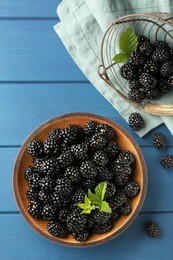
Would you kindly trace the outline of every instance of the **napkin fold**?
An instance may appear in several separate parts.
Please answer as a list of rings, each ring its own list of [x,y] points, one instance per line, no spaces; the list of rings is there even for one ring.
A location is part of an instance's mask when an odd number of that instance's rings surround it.
[[[101,0],[63,0],[57,8],[57,12],[60,19],[60,22],[53,27],[59,36],[67,50],[76,63],[88,79],[97,89],[112,105],[127,122],[129,115],[133,112],[137,111],[125,101],[110,87],[102,80],[98,74],[98,68],[101,63],[100,48],[103,35],[108,26],[119,17],[132,13],[156,12],[160,11],[169,12],[173,9],[173,1],[167,0],[155,0],[157,1],[150,0],[145,1],[131,0],[128,1],[124,0],[119,1],[117,0],[109,0],[105,1]],[[140,112],[146,123],[144,128],[136,133],[141,137],[142,137],[152,129],[163,123],[164,123],[173,135],[173,116],[165,117],[155,116]],[[164,102],[169,103],[173,103],[173,96],[170,94],[164,97]]]

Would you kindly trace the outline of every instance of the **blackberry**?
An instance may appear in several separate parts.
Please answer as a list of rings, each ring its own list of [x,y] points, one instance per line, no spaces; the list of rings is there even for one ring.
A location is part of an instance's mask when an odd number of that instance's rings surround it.
[[[160,69],[160,75],[165,78],[169,77],[169,76],[173,75],[173,62],[171,61],[167,61],[163,63]]]
[[[64,195],[64,196],[68,196],[72,194],[73,190],[74,186],[73,188],[72,182],[68,179],[66,178],[58,178],[56,181],[56,185],[54,189],[57,193],[60,193]]]
[[[98,124],[96,127],[96,133],[99,133],[103,135],[108,139],[112,138],[114,135],[114,129],[110,126],[106,124]]]
[[[27,182],[29,182],[29,187],[32,188],[30,187],[37,189],[39,186],[39,182],[41,178],[39,174],[37,173],[35,173],[32,178],[33,179],[31,179]]]
[[[129,88],[132,89],[139,89],[143,86],[139,83],[139,80],[137,79],[132,79],[134,80],[130,80],[129,83]]]
[[[127,184],[128,180],[128,175],[126,173],[122,172],[117,172],[115,175],[114,180],[115,184],[119,186],[125,186],[123,185]]]
[[[72,196],[72,200],[73,204],[77,204],[82,203],[84,202],[84,198],[86,194],[87,195],[85,190],[81,188],[78,188]]]
[[[25,171],[24,174],[25,179],[29,181],[30,180],[31,180],[36,172],[37,171],[33,168],[35,167],[29,166],[28,166]]]
[[[173,76],[170,76],[167,81],[167,82],[169,86],[169,87],[173,87]]]
[[[151,57],[153,61],[158,62],[164,62],[168,60],[169,60],[169,52],[168,48],[162,47],[157,47],[153,52]]]
[[[46,176],[39,181],[39,185],[40,189],[48,192],[52,192],[54,188],[55,184],[54,180],[51,180],[53,179],[48,176]]]
[[[133,153],[128,150],[124,150],[121,152],[120,153],[118,157],[117,162],[120,163],[124,164],[129,163],[130,165],[134,163],[135,161],[135,157]]]
[[[122,192],[118,191],[116,195],[116,197],[112,198],[109,200],[109,204],[112,209],[112,211],[115,211],[120,208],[123,204],[127,202],[127,198],[125,194]]]
[[[72,145],[71,147],[71,150],[73,154],[76,159],[84,161],[84,160],[88,159],[88,149],[87,145],[84,144],[86,143],[83,143],[81,144]]]
[[[57,212],[57,208],[53,205],[47,204],[43,207],[42,214],[43,219],[48,220],[55,220]]]
[[[31,215],[36,218],[40,218],[41,217],[42,207],[40,202],[36,200],[31,200],[28,205],[28,210]]]
[[[93,158],[95,162],[97,165],[104,166],[108,163],[109,159],[107,155],[104,151],[100,150],[99,150],[94,153],[94,157]]]
[[[141,113],[135,113],[137,112],[130,114],[128,121],[130,127],[133,131],[137,131],[141,130],[144,126],[145,124],[143,119],[141,115],[139,114]]]
[[[126,202],[126,203],[122,205],[119,209],[120,213],[123,215],[129,215],[131,213],[132,209],[129,202]]]
[[[54,156],[59,154],[59,143],[55,140],[57,139],[52,139],[51,138],[47,139],[45,142],[44,140],[43,146],[45,155],[49,155],[48,156],[52,155]]]
[[[134,66],[138,66],[138,67],[142,66],[145,62],[145,58],[144,58],[142,54],[141,56],[141,53],[135,51],[130,55],[129,59],[129,63],[133,65]]]
[[[60,143],[60,149],[61,153],[63,153],[69,151],[70,151],[70,144],[68,144],[64,142]]]
[[[158,90],[160,94],[165,94],[170,91],[170,85],[168,81],[166,80],[160,80],[159,83]]]
[[[138,183],[134,182],[130,181],[132,182],[128,182],[124,188],[124,192],[128,197],[132,197],[136,196],[140,189]]]
[[[58,212],[57,216],[59,221],[62,223],[66,223],[66,219],[68,215],[69,211],[68,213],[68,208],[61,208],[63,209],[59,209]]]
[[[109,213],[105,213],[107,212],[100,211],[97,209],[95,210],[94,210],[92,215],[93,219],[96,224],[101,224],[101,225],[107,222],[109,222],[107,221],[111,218],[111,214]]]
[[[48,223],[46,227],[47,231],[53,236],[62,238],[66,237],[68,232],[67,231],[66,227],[63,224],[56,221],[52,221]]]
[[[28,191],[26,191],[26,197],[29,199],[37,199],[38,195],[38,189],[31,187],[31,189],[30,187]]]
[[[80,127],[79,127],[76,125],[68,125],[66,128],[62,129],[61,130],[59,135],[61,139],[62,138],[64,142],[68,144],[70,143],[74,143],[77,139],[80,131]]]
[[[145,42],[150,42],[149,38],[145,37],[147,36],[142,35],[140,36],[138,36],[138,47],[139,47]]]
[[[73,232],[72,234],[73,238],[74,238],[78,241],[83,242],[87,240],[89,235],[89,234],[88,230],[84,230],[78,233]]]
[[[139,81],[141,85],[145,87],[149,87],[153,89],[154,88],[156,87],[158,82],[157,82],[156,78],[152,75],[148,73],[142,73],[139,77]]]
[[[153,146],[157,148],[161,149],[165,148],[166,144],[166,137],[161,133],[155,133],[153,137]]]
[[[73,209],[67,217],[67,226],[68,230],[71,234],[71,232],[79,233],[84,230],[85,230],[85,229],[87,222],[87,218],[86,214],[81,214],[81,210],[77,207]]]
[[[71,202],[70,197],[67,197],[60,193],[57,193],[55,190],[51,196],[52,202],[55,206],[59,208],[68,206],[70,203]]]
[[[115,177],[117,173],[119,174],[124,173],[122,174],[130,175],[132,172],[132,170],[130,166],[131,166],[131,162],[124,162],[123,160],[123,163],[114,161],[110,166],[110,170]]]
[[[112,226],[111,222],[107,222],[109,223],[100,224],[102,225],[98,224],[94,224],[92,228],[92,231],[97,234],[102,234],[110,231],[112,227]]]
[[[42,164],[44,160],[43,158],[35,158],[37,159],[33,160],[35,167],[40,173],[42,169],[41,170]]]
[[[108,169],[110,168],[99,166],[97,168],[98,173],[97,176],[100,181],[108,181],[112,180],[113,176],[112,172]]]
[[[97,168],[93,162],[91,161],[86,161],[82,163],[80,167],[80,171],[81,175],[85,178],[94,178],[97,174]]]
[[[107,182],[107,186],[105,196],[106,199],[110,198],[114,196],[116,192],[116,187],[113,183],[109,182]]]
[[[59,163],[62,168],[67,168],[65,167],[71,166],[74,161],[74,156],[72,152],[70,151],[65,151],[67,152],[63,152],[57,159]]]
[[[129,99],[135,102],[140,103],[145,99],[145,92],[141,89],[131,89],[128,93],[128,95]]]
[[[168,44],[164,41],[157,41],[153,44],[154,48],[164,48],[169,49],[169,48]]]
[[[44,174],[48,175],[52,174],[55,168],[55,165],[54,160],[50,159],[48,159],[44,161],[43,162],[40,169],[41,169],[41,170]]]
[[[50,196],[46,191],[42,190],[41,189],[38,193],[38,199],[44,204],[49,204],[51,202],[50,197]]]
[[[93,135],[90,140],[90,147],[92,150],[96,150],[103,149],[105,146],[107,142],[107,139],[102,134],[98,133],[94,135]]]
[[[119,153],[120,151],[119,145],[114,141],[109,141],[104,149],[104,150],[107,154],[110,159],[115,159]]]
[[[83,188],[87,189],[85,190],[91,189],[89,190],[94,190],[94,189],[96,186],[96,180],[94,179],[84,179],[82,183]]]
[[[128,80],[130,80],[136,77],[136,70],[134,66],[129,63],[124,64],[121,68],[120,71],[122,77]]]
[[[147,235],[153,238],[156,238],[160,233],[160,228],[158,224],[154,222],[149,222],[146,226],[145,228]]]
[[[173,167],[173,155],[165,155],[167,156],[163,156],[160,161],[160,162],[165,169],[167,169]]]
[[[84,134],[87,136],[91,136],[95,134],[96,126],[97,126],[96,122],[92,121],[88,121],[84,126]]]
[[[35,157],[38,158],[42,157],[43,155],[43,142],[40,140],[36,140],[38,139],[34,140],[30,143],[27,145],[27,150],[30,155],[35,158]]]
[[[159,65],[158,63],[153,61],[154,60],[148,59],[143,68],[143,71],[148,74],[152,74],[157,75],[157,74],[159,71]]]
[[[140,44],[139,49],[140,52],[146,56],[150,56],[152,54],[153,50],[152,44],[148,41],[144,41],[144,42]]]
[[[76,166],[69,166],[71,167],[67,167],[65,171],[64,176],[68,178],[72,183],[79,183],[81,180],[81,175],[78,167]]]
[[[154,88],[156,89],[150,89],[152,88],[148,87],[145,89],[146,97],[146,98],[150,100],[154,100],[158,98],[160,94],[159,95],[158,89]]]
[[[60,136],[61,129],[57,128],[56,128],[54,129],[53,129],[49,132],[48,137],[48,139],[55,140],[55,141],[59,141],[60,139],[59,134]]]
[[[114,222],[118,220],[120,216],[120,214],[118,210],[114,210],[113,212],[112,210],[111,219],[110,218],[111,222]]]

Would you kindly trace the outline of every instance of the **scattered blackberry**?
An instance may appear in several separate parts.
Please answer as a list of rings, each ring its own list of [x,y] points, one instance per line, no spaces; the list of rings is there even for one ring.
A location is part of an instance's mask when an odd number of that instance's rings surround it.
[[[112,211],[116,211],[118,209],[125,203],[126,203],[127,199],[126,195],[122,192],[120,192],[118,191],[116,195],[116,197],[110,199],[109,204],[112,209]]]
[[[54,192],[53,192],[52,196],[51,194],[52,203],[59,208],[68,206],[70,203],[71,202],[70,197],[67,197],[60,193],[57,193],[56,191]]]
[[[139,191],[140,189],[138,183],[134,182],[130,181],[132,182],[128,182],[124,188],[124,192],[128,197],[132,197],[136,196],[136,195]]]
[[[35,167],[29,166],[28,166],[25,171],[24,174],[25,179],[29,181],[30,180],[31,180],[36,172],[34,168]]]
[[[145,59],[143,55],[141,55],[141,53],[135,51],[130,55],[129,62],[129,63],[133,65],[134,66],[140,66],[144,65],[145,61]]]
[[[53,191],[55,184],[54,180],[52,180],[52,178],[48,176],[47,176],[43,178],[39,181],[39,185],[40,189],[41,189],[45,191],[49,192]]]
[[[119,155],[117,160],[115,160],[119,163],[123,163],[121,164],[125,163],[123,164],[129,163],[130,165],[134,163],[135,161],[135,157],[133,153],[128,150],[124,150],[122,151],[121,151]]]
[[[76,207],[77,208],[73,209],[67,217],[67,226],[68,230],[71,234],[71,232],[79,233],[84,230],[85,230],[85,227],[87,223],[87,218],[86,214],[81,214],[81,210],[80,209]]]
[[[81,143],[83,144],[79,144],[73,145],[71,146],[71,150],[75,158],[83,161],[87,159],[88,159],[88,146],[84,144],[86,143]]]
[[[73,188],[73,186],[71,181],[67,178],[58,178],[56,181],[56,185],[54,189],[57,193],[60,193],[64,195],[64,196],[68,196],[72,194],[74,186]]]
[[[58,210],[58,215],[57,213],[58,220],[62,223],[66,223],[66,219],[68,215],[69,211],[68,213],[68,208],[62,208]]]
[[[122,77],[128,80],[130,80],[136,77],[136,70],[134,66],[129,63],[126,63],[128,64],[125,64],[121,67],[120,72]]]
[[[90,148],[93,150],[98,150],[104,148],[107,142],[107,141],[106,137],[99,133],[98,133],[94,135],[93,135],[90,140]]]
[[[106,199],[110,198],[114,196],[116,192],[116,187],[113,183],[109,182],[107,182],[107,186],[105,196]]]
[[[160,161],[160,162],[165,169],[167,169],[173,167],[173,155],[165,155],[167,156],[163,156]]]
[[[40,169],[41,169],[41,171],[47,175],[49,175],[54,171],[55,165],[54,161],[52,159],[48,159],[44,161],[43,162]]]
[[[145,229],[147,233],[147,235],[153,238],[156,238],[160,233],[160,228],[158,224],[154,222],[150,222],[146,225]]]
[[[101,225],[107,222],[108,222],[109,218],[110,220],[111,214],[109,213],[105,213],[107,212],[100,211],[97,209],[95,210],[94,210],[92,215],[93,219],[96,224],[101,224]]]
[[[168,81],[166,80],[160,80],[159,83],[158,90],[160,94],[165,94],[169,92],[170,90],[170,85]]]
[[[129,202],[126,202],[126,203],[122,205],[119,209],[120,213],[123,215],[129,215],[131,213],[132,209]]]
[[[97,174],[98,179],[101,181],[109,181],[113,179],[113,175],[111,171],[108,169],[110,168],[99,166],[97,168],[98,173]]]
[[[166,78],[172,75],[173,75],[173,62],[171,61],[167,61],[163,63],[160,69],[160,74],[161,76]]]
[[[28,191],[26,191],[26,197],[29,199],[37,199],[38,195],[38,189],[31,187],[31,189],[30,187]]]
[[[103,135],[108,139],[112,138],[114,134],[114,129],[110,126],[106,124],[98,124],[96,127],[96,133],[99,133]]]
[[[80,127],[76,125],[70,125],[65,128],[63,130],[62,128],[59,135],[61,139],[63,139],[64,142],[68,144],[70,143],[74,143],[76,141],[80,131]]]
[[[72,196],[72,198],[73,204],[77,204],[82,203],[84,202],[84,198],[86,194],[87,196],[87,193],[84,189],[80,188],[78,188]]]
[[[42,214],[43,219],[48,220],[55,220],[57,212],[57,208],[53,205],[47,204],[43,207]]]
[[[158,63],[153,61],[154,60],[148,59],[143,68],[143,71],[148,74],[152,74],[157,75],[157,74],[159,71],[159,65]]]
[[[141,130],[144,126],[145,124],[143,119],[141,115],[139,115],[141,114],[136,112],[131,114],[130,115],[128,121],[130,127],[133,131],[137,131]]]
[[[129,88],[132,89],[139,89],[143,86],[139,83],[139,80],[137,79],[132,79],[134,80],[130,80],[129,83]]]
[[[72,234],[73,238],[74,238],[78,241],[83,242],[87,240],[89,235],[89,234],[88,230],[84,230],[78,233],[73,232]]]
[[[157,148],[161,149],[165,148],[166,144],[166,137],[161,133],[155,133],[153,137],[153,146]]]
[[[84,134],[88,136],[91,136],[95,134],[95,132],[97,124],[93,121],[88,121],[84,126]]]
[[[28,153],[33,157],[36,158],[34,157],[38,158],[43,156],[43,142],[40,140],[33,140],[32,142],[28,144],[27,149]]]
[[[99,150],[94,153],[94,157],[93,157],[95,162],[97,165],[104,166],[108,163],[109,159],[106,153],[107,152],[101,151],[103,150]]]
[[[159,95],[158,89],[154,88],[156,89],[150,89],[152,88],[148,87],[145,89],[146,97],[146,98],[150,100],[154,100],[158,98],[160,94]]]
[[[139,81],[141,85],[145,87],[149,87],[153,89],[154,88],[156,87],[158,82],[157,81],[155,77],[148,73],[142,73],[139,77]]]
[[[107,222],[109,223],[100,224],[102,225],[98,224],[94,224],[92,228],[92,231],[97,234],[102,234],[110,231],[112,227],[112,226],[111,222]]]
[[[140,44],[139,49],[140,52],[146,56],[150,56],[152,54],[153,50],[152,44],[148,41],[144,41],[144,42]]]
[[[123,185],[127,184],[129,177],[126,173],[122,172],[117,172],[115,175],[114,180],[115,184],[119,186],[125,186]]]
[[[36,218],[40,218],[41,217],[42,207],[40,202],[36,200],[31,200],[28,205],[28,210],[31,215]]]
[[[76,166],[69,166],[71,167],[67,167],[65,171],[64,176],[68,178],[72,183],[78,183],[82,180],[81,178],[81,174],[78,167]]]
[[[85,190],[91,189],[89,190],[94,190],[94,189],[96,186],[96,180],[94,179],[86,179],[84,180],[83,180],[82,184],[83,188],[87,189]]]
[[[80,167],[80,171],[82,176],[85,178],[94,178],[97,174],[97,168],[93,162],[91,161],[86,161],[82,163]]]
[[[151,57],[153,61],[160,62],[164,62],[168,60],[169,60],[169,52],[168,48],[161,47],[157,47],[153,52],[152,56]]]
[[[71,166],[74,161],[74,156],[72,152],[70,151],[65,151],[67,152],[63,152],[58,158],[58,161],[60,165],[62,168],[67,168],[65,167]]]
[[[128,95],[129,99],[135,102],[140,103],[145,99],[145,92],[141,89],[131,89],[128,93]]]
[[[114,141],[109,141],[104,149],[104,150],[107,154],[110,159],[115,159],[120,151],[119,145]]]
[[[43,145],[44,153],[49,156],[50,155],[54,155],[52,156],[58,155],[59,151],[59,144],[56,139],[50,139],[52,138],[48,139],[45,141],[44,141]]]
[[[46,229],[47,227],[48,232],[52,235],[56,237],[58,237],[62,238],[66,237],[68,232],[67,231],[67,230],[63,224],[56,221],[52,221],[48,223]]]

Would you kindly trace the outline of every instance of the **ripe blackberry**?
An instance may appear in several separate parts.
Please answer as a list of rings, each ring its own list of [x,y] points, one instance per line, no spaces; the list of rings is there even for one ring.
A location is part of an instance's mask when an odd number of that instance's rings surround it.
[[[166,137],[161,133],[155,133],[153,137],[153,146],[157,148],[161,149],[165,148],[166,144]]]
[[[130,162],[125,163],[127,162],[120,163],[122,162],[119,163],[115,161],[110,165],[110,170],[115,177],[117,175],[115,174],[120,174],[122,173],[127,175],[131,175],[132,171],[131,164]]]
[[[162,47],[157,47],[153,52],[151,57],[153,61],[160,62],[164,62],[168,60],[169,60],[169,52],[168,48]]]
[[[51,156],[50,155],[54,156],[59,154],[59,144],[56,139],[52,139],[51,138],[47,139],[45,142],[44,140],[43,147],[44,151],[45,155]]]
[[[173,76],[170,76],[167,81],[168,84],[170,88],[173,87]]]
[[[67,167],[65,171],[64,176],[68,178],[72,183],[79,183],[81,180],[81,174],[78,167],[76,166],[69,166],[71,167]]]
[[[84,134],[87,136],[91,136],[95,134],[95,132],[97,124],[93,121],[88,121],[84,126]]]
[[[112,209],[112,211],[116,211],[118,209],[125,203],[126,203],[127,199],[126,195],[122,192],[118,191],[115,197],[114,197],[109,200],[109,204]]]
[[[160,162],[165,169],[167,169],[173,167],[173,155],[165,155],[167,156],[163,156],[160,161]]]
[[[129,83],[129,88],[132,89],[139,89],[143,86],[139,83],[139,80],[137,79],[132,79],[134,80],[130,80]]]
[[[52,203],[57,207],[59,208],[68,206],[70,203],[71,202],[70,197],[67,197],[60,193],[57,193],[55,190],[51,196]]]
[[[92,231],[97,234],[102,234],[110,231],[112,227],[112,226],[111,222],[107,222],[109,223],[100,224],[102,225],[98,224],[94,224],[92,228]]]
[[[109,181],[113,179],[113,175],[111,171],[108,169],[110,168],[99,166],[97,168],[98,174],[97,172],[97,176],[100,182],[101,181]]]
[[[145,37],[147,36],[142,35],[140,36],[138,36],[138,47],[139,47],[145,42],[150,42],[149,38]]]
[[[144,126],[145,124],[143,119],[141,115],[139,114],[141,113],[135,113],[137,112],[130,114],[128,121],[130,127],[133,131],[137,131],[141,130]]]
[[[61,144],[59,145],[61,153],[63,153],[69,151],[70,151],[71,146],[69,146],[71,145],[64,142],[61,142],[63,143],[59,143]]]
[[[122,205],[119,209],[120,213],[123,215],[129,215],[131,213],[132,209],[129,202],[126,202],[126,203]]]
[[[68,196],[72,194],[74,186],[73,188],[73,186],[71,181],[67,178],[58,178],[56,181],[56,185],[54,189],[57,193],[60,193],[64,195],[64,196]]]
[[[75,143],[75,142],[77,139],[80,131],[80,127],[76,125],[68,125],[66,128],[62,129],[61,130],[59,135],[62,140],[63,138],[63,142],[67,143],[67,144],[71,143]]]
[[[169,77],[169,76],[173,75],[173,62],[171,61],[168,61],[164,62],[161,66],[160,71],[160,75],[165,78]]]
[[[122,77],[128,80],[130,80],[136,77],[136,70],[134,66],[129,63],[124,64],[121,68],[120,71]]]
[[[36,140],[38,139],[34,140],[30,143],[27,145],[27,150],[30,155],[35,158],[35,157],[38,158],[42,157],[43,155],[43,142],[40,140]]]
[[[59,221],[62,223],[66,223],[66,219],[68,215],[69,211],[68,213],[68,208],[61,208],[63,209],[59,209],[58,212],[57,216]]]
[[[107,222],[109,222],[107,221],[111,218],[111,214],[109,213],[105,213],[107,212],[100,211],[97,209],[95,210],[94,210],[92,215],[93,219],[96,224],[101,224],[101,225]]]
[[[81,164],[80,169],[80,171],[81,175],[85,178],[94,178],[97,174],[97,168],[95,164],[91,161],[85,161]]]
[[[73,232],[72,234],[73,238],[74,238],[78,241],[83,242],[87,240],[89,235],[89,234],[88,230],[84,230],[78,233]]]
[[[151,43],[148,41],[144,41],[144,42],[140,44],[139,49],[140,52],[146,56],[150,56],[151,55],[153,51],[153,47]]]
[[[145,99],[145,92],[141,89],[131,89],[128,93],[128,95],[129,99],[135,102],[140,103]]]
[[[72,152],[70,151],[65,151],[67,152],[63,152],[57,159],[59,163],[62,168],[67,168],[65,167],[71,166],[74,161],[74,156]]]
[[[115,184],[119,186],[123,186],[127,184],[129,176],[125,173],[123,172],[117,172],[115,175],[114,180]]]
[[[75,204],[84,203],[84,199],[85,195],[87,195],[86,189],[85,191],[83,188],[78,188],[72,196],[72,200],[73,204]]]
[[[98,124],[96,127],[96,133],[99,133],[103,135],[108,139],[112,138],[114,134],[114,129],[110,126],[106,124]]]
[[[158,90],[160,94],[165,94],[170,91],[170,86],[168,81],[166,80],[162,80],[160,79],[159,83]]]
[[[56,129],[52,129],[49,133],[48,135],[48,139],[53,139],[51,140],[59,141],[60,139],[59,134],[60,136],[61,129],[57,128],[54,128]]]
[[[169,48],[168,44],[164,41],[156,41],[153,45],[154,48],[164,48],[169,49]]]
[[[62,238],[66,237],[68,232],[67,231],[67,230],[63,224],[56,221],[52,221],[48,223],[46,227],[47,231],[52,235],[56,237],[58,237]]]
[[[53,205],[47,204],[43,207],[42,214],[42,218],[46,220],[55,220],[57,212],[57,208]]]
[[[36,200],[31,200],[28,205],[28,210],[31,215],[36,218],[40,218],[41,217],[42,207],[40,202]]]
[[[104,149],[104,150],[107,154],[110,159],[115,159],[120,151],[119,145],[114,141],[109,141]]]
[[[33,160],[33,162],[35,166],[36,169],[40,172],[41,172],[42,162],[43,164],[44,159],[42,158],[37,158]]]
[[[81,214],[81,210],[77,207],[73,209],[67,217],[67,226],[68,230],[71,234],[71,232],[79,233],[84,230],[85,230],[85,227],[87,223],[87,218],[86,214]]]
[[[52,192],[54,188],[55,184],[54,180],[48,176],[46,176],[39,181],[39,185],[40,189],[48,192]]]
[[[48,175],[52,174],[55,168],[55,164],[54,160],[50,159],[45,160],[43,161],[40,169],[41,171],[42,172],[47,175]]]
[[[138,183],[131,181],[132,182],[128,182],[124,188],[124,192],[128,197],[132,197],[136,196],[140,189]]]
[[[26,197],[29,199],[37,199],[38,195],[38,189],[31,187],[31,189],[30,187],[28,191],[26,191]]]
[[[133,65],[134,66],[138,66],[138,67],[142,66],[145,62],[145,59],[143,55],[141,55],[141,53],[135,51],[130,55],[129,59],[129,63]]]
[[[94,190],[95,186],[96,188],[96,184],[97,184],[95,179],[84,179],[82,183],[83,188],[87,190],[90,189],[90,190]]]
[[[159,64],[158,63],[153,61],[154,60],[148,59],[143,68],[143,71],[148,74],[152,74],[157,75],[157,74],[159,70]]]
[[[76,144],[71,146],[71,150],[73,154],[76,159],[84,161],[84,160],[88,159],[88,146],[84,144],[86,143],[81,143],[83,144]]]
[[[156,89],[151,89],[150,87],[146,87],[145,91],[146,95],[146,98],[150,100],[154,100],[158,98],[159,98],[160,92],[159,94],[158,89],[154,88]]]
[[[32,178],[28,181],[30,189],[31,187],[37,189],[39,186],[39,182],[41,178],[39,174],[37,173],[35,173]]]
[[[31,166],[28,166],[25,171],[24,174],[25,179],[29,181],[30,180],[31,180],[36,172],[35,168]]]
[[[130,165],[132,165],[135,161],[135,157],[133,153],[128,150],[125,150],[121,151],[116,161],[118,163],[126,164],[126,163]]]
[[[98,133],[94,135],[93,135],[90,140],[90,143],[89,144],[91,149],[94,150],[98,150],[104,148],[107,142],[107,139],[102,134]]]
[[[110,218],[111,222],[114,222],[118,220],[120,216],[120,214],[118,210],[114,210],[113,212],[112,210],[111,219]]]
[[[45,192],[47,191],[41,190],[38,192],[38,199],[44,204],[49,204],[51,202],[49,193]]]
[[[148,73],[142,73],[139,77],[139,81],[141,85],[145,87],[149,87],[153,89],[154,88],[156,87],[158,82],[157,82],[156,78],[152,75]]]
[[[154,222],[150,222],[146,225],[145,229],[147,233],[147,235],[153,238],[156,238],[160,233],[160,228],[158,224]]]
[[[101,166],[105,166],[109,161],[109,159],[106,153],[107,152],[101,151],[103,150],[99,150],[94,153],[94,157],[93,158],[96,164]]]
[[[109,182],[107,182],[107,186],[105,196],[106,199],[110,198],[114,196],[116,192],[116,187],[113,183]]]

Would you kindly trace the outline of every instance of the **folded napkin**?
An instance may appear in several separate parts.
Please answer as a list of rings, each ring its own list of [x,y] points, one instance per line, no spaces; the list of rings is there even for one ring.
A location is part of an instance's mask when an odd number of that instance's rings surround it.
[[[132,0],[127,1],[125,0],[117,1],[119,0],[106,0],[108,1],[100,0],[63,0],[58,7],[57,12],[60,19],[60,22],[54,26],[54,28],[71,56],[88,79],[97,89],[112,105],[127,122],[130,114],[136,110],[126,102],[110,87],[102,80],[98,74],[98,68],[101,63],[100,52],[100,47],[103,35],[108,26],[116,19],[122,16],[132,13],[157,12],[167,12],[171,13],[173,9],[173,1],[167,0],[148,0],[144,1]],[[165,117],[155,116],[140,112],[146,123],[145,127],[136,133],[141,137],[142,137],[152,129],[163,123],[164,123],[173,135],[173,116],[169,117]],[[170,94],[163,98],[168,103],[173,103],[173,98]]]

